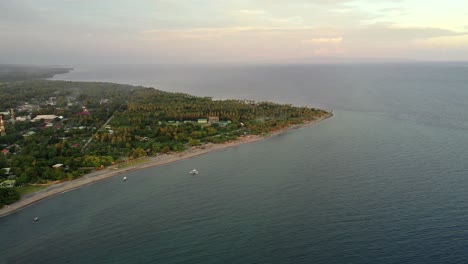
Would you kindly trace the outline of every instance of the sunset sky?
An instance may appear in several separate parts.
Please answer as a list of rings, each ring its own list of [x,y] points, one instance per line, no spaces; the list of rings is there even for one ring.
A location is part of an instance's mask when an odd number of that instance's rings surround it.
[[[11,0],[0,0],[0,63],[52,64],[163,63],[268,63],[295,62],[302,63],[348,61],[439,61],[468,60],[468,0],[389,0],[385,1],[363,0],[237,0],[233,1],[213,0]]]

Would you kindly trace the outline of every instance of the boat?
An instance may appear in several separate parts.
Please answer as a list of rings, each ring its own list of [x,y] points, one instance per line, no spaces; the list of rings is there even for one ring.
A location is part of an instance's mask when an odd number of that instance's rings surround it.
[[[199,171],[195,169],[194,169],[189,172],[191,175],[195,175],[199,174]]]
[[[126,181],[127,179],[127,177],[123,177],[123,181]]]
[[[32,220],[35,222],[37,222],[39,219],[39,217],[36,217]]]

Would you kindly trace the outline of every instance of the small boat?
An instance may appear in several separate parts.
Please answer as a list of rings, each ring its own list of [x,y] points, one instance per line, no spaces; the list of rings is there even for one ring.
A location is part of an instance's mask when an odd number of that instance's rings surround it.
[[[39,221],[39,217],[36,217],[32,220],[35,222]]]
[[[126,181],[127,179],[127,177],[123,177],[123,181]]]
[[[199,174],[199,171],[195,169],[194,169],[189,172],[191,175],[195,175]]]

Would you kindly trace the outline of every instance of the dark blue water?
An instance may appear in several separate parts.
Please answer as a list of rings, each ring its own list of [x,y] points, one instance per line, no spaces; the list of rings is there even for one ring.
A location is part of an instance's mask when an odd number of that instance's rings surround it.
[[[178,91],[218,98],[237,97],[334,108],[336,114],[333,118],[314,126],[294,131],[265,141],[237,147],[160,167],[129,173],[127,183],[116,177],[48,199],[0,220],[0,263],[466,263],[468,258],[468,114],[468,67],[463,64],[394,64],[387,65],[244,66],[203,67],[185,66],[142,66],[84,69],[59,77],[76,80],[100,80],[156,86],[164,90]],[[201,173],[195,177],[186,173],[194,167]],[[42,219],[34,224],[32,219],[37,214]]]

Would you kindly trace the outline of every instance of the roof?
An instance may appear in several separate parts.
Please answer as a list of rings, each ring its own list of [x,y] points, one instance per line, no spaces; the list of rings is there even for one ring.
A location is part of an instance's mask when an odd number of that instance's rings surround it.
[[[6,180],[0,183],[0,187],[14,187],[14,186],[16,182],[16,180]]]
[[[30,131],[26,133],[22,136],[30,136],[36,134],[36,132],[32,131]]]
[[[37,121],[42,119],[47,120],[51,120],[57,118],[57,116],[53,115],[37,115],[33,120],[33,121]]]

